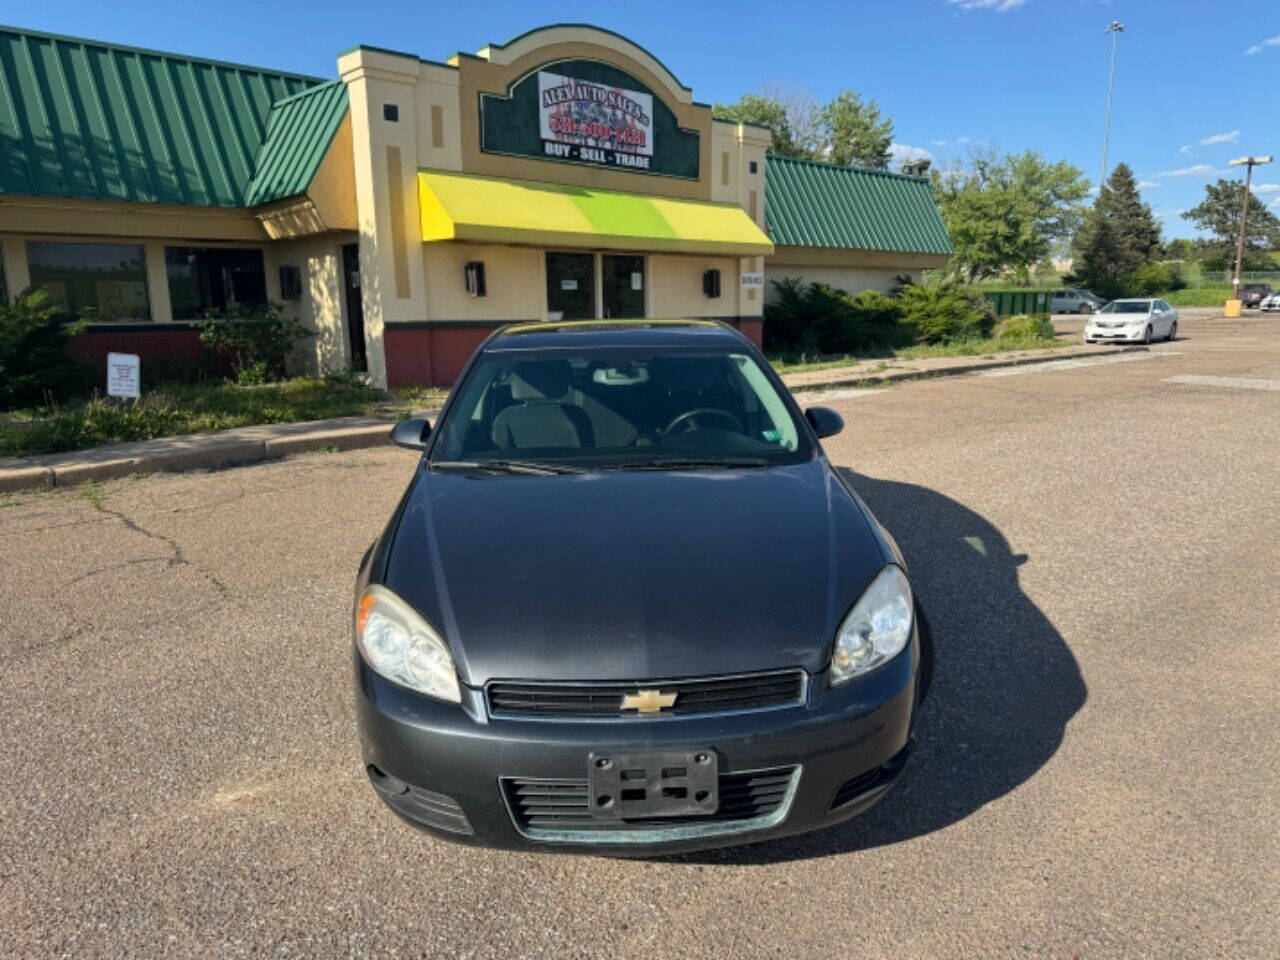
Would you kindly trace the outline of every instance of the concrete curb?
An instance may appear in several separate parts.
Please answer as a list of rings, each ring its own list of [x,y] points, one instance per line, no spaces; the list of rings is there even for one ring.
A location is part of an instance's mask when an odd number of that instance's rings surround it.
[[[386,443],[394,422],[366,417],[354,417],[308,422],[265,425],[233,429],[214,434],[196,434],[105,446],[45,456],[0,459],[0,493],[75,486],[82,483],[157,472],[219,468],[262,461],[322,449],[352,450],[377,446]],[[1062,349],[1049,354],[975,361],[953,365],[881,372],[859,371],[855,368],[833,368],[827,378],[797,383],[784,374],[783,381],[794,394],[846,386],[869,385],[966,374],[984,370],[1144,350],[1145,346],[1112,348]],[[437,417],[439,410],[413,411],[413,416]]]
[[[74,486],[90,481],[108,480],[136,474],[218,468],[258,462],[321,449],[349,450],[385,445],[395,422],[365,417],[352,417],[310,422],[266,425],[232,429],[215,434],[195,434],[105,446],[44,456],[0,459],[0,493]],[[413,415],[434,417],[439,411],[415,411]]]
[[[986,370],[1132,352],[1145,352],[1150,349],[1144,345],[1082,350],[1062,349],[1051,354],[975,361],[943,367],[881,372],[848,372],[849,368],[833,368],[830,378],[799,383],[789,382],[787,374],[782,376],[783,383],[794,393],[828,390],[832,388],[955,376]]]

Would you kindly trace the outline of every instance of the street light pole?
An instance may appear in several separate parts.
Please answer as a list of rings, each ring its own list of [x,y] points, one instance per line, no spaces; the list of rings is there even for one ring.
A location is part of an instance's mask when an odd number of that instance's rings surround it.
[[[1246,166],[1246,177],[1244,194],[1232,285],[1233,285],[1233,299],[1239,300],[1241,277],[1242,261],[1247,232],[1247,218],[1251,194],[1251,187],[1252,169],[1256,166],[1262,165],[1272,162],[1273,156],[1249,156],[1238,158],[1229,162],[1231,166]]]
[[[1125,24],[1119,21],[1113,21],[1105,32],[1111,34],[1112,44],[1106,103],[1106,116],[1104,130],[1104,140],[1102,152],[1101,173],[1099,181],[1099,189],[1105,181],[1107,172],[1107,162],[1112,109],[1112,99],[1118,34],[1125,30]]]

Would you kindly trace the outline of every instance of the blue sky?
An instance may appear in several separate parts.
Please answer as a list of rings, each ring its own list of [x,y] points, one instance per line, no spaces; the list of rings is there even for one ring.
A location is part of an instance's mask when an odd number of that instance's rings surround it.
[[[1110,159],[1129,162],[1144,183],[1144,197],[1164,220],[1167,236],[1192,235],[1191,226],[1177,215],[1203,197],[1203,183],[1222,175],[1230,158],[1244,154],[1280,153],[1276,98],[1280,90],[1280,4],[1273,0],[878,0],[760,2],[749,0],[572,2],[399,2],[315,0],[303,3],[222,1],[218,3],[76,0],[25,4],[7,0],[0,9],[0,21],[9,24],[334,77],[336,55],[359,42],[409,51],[431,60],[501,42],[538,24],[586,20],[624,34],[656,54],[704,103],[730,99],[763,86],[804,89],[823,100],[846,86],[876,100],[894,120],[899,144],[931,153],[943,163],[972,143],[989,143],[1006,150],[1038,149],[1051,159],[1068,159],[1096,181],[1100,160],[1109,42],[1103,31],[1113,18],[1127,23],[1119,47]],[[1280,214],[1279,164],[1257,171],[1260,194]]]

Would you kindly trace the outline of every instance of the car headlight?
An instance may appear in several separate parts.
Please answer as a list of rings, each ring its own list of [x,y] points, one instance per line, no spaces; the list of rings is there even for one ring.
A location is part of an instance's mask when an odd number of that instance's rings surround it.
[[[422,617],[392,591],[374,584],[364,592],[356,608],[356,641],[368,665],[382,676],[429,696],[459,704],[461,697],[455,667],[447,643]]]
[[[913,622],[913,603],[911,589],[904,572],[895,564],[884,568],[849,612],[837,632],[831,662],[831,685],[840,684],[868,672],[900,653],[910,640]]]

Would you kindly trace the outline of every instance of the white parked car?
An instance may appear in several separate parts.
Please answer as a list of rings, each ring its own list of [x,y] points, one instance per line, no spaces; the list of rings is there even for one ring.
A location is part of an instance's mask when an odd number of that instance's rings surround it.
[[[1173,340],[1177,334],[1178,312],[1164,300],[1143,298],[1114,300],[1091,317],[1084,330],[1085,343],[1113,341],[1149,343],[1156,339]]]
[[[1273,311],[1280,312],[1280,290],[1263,298],[1259,305],[1260,309],[1265,312],[1271,312]]]

